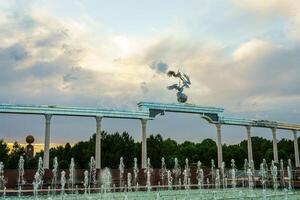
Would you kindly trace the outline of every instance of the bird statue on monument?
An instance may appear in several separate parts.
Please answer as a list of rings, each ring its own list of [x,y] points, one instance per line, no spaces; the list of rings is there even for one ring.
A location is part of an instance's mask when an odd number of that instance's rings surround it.
[[[174,84],[167,87],[170,90],[176,89],[178,91],[177,94],[177,101],[180,103],[184,103],[186,102],[188,98],[186,94],[183,93],[184,88],[191,88],[188,86],[192,84],[191,83],[189,76],[188,77],[185,73],[181,72],[178,69],[177,74],[175,71],[171,71],[171,70],[167,72],[167,74],[169,77],[173,77],[178,78],[180,79],[178,84]]]

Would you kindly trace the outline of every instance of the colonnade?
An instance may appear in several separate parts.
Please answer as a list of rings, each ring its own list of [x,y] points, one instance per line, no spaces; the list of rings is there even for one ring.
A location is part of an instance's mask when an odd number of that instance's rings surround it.
[[[50,137],[50,131],[51,121],[52,115],[48,114],[45,115],[45,131],[44,150],[43,165],[44,169],[49,169],[49,163]],[[96,121],[96,132],[95,153],[95,157],[96,167],[97,169],[101,169],[101,124],[102,118],[101,116],[97,116],[95,117]],[[147,163],[147,119],[141,119],[142,131],[142,153],[141,158],[142,168],[145,168]]]
[[[221,124],[216,124],[217,132],[217,144],[218,162],[218,166],[220,169],[222,161],[222,151],[221,132]],[[273,153],[273,159],[275,163],[279,163],[278,155],[278,151],[276,133],[277,128],[271,128],[272,133]],[[248,160],[250,161],[252,160],[253,162],[253,153],[251,137],[251,126],[246,126],[247,140]],[[299,153],[297,136],[297,132],[296,130],[292,130],[293,134],[294,148],[295,161],[295,165],[296,167],[300,167]]]
[[[46,113],[45,118],[45,130],[44,151],[44,155],[43,164],[45,169],[49,169],[49,159],[50,137],[50,128],[52,115]],[[101,168],[101,126],[102,116],[96,116],[96,139],[95,154],[96,168],[99,169]],[[142,137],[142,144],[141,167],[145,169],[147,162],[147,119],[141,119]],[[215,124],[217,131],[217,149],[218,167],[220,168],[223,160],[222,151],[221,124]],[[249,161],[253,160],[253,154],[251,136],[251,126],[245,126],[247,139],[248,159]],[[293,130],[294,149],[295,159],[295,163],[296,167],[300,167],[299,155],[297,135],[297,130]],[[273,145],[273,160],[278,164],[278,152],[276,134],[276,128],[271,128],[272,133]]]

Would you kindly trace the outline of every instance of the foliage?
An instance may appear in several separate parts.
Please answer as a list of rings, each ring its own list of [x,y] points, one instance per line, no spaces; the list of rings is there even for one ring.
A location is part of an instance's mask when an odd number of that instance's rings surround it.
[[[147,154],[151,161],[152,167],[157,168],[161,168],[161,158],[164,157],[168,168],[174,167],[174,158],[177,157],[182,168],[185,162],[185,158],[188,158],[190,165],[195,165],[199,159],[205,167],[211,167],[211,159],[215,160],[217,166],[217,149],[216,142],[211,139],[205,139],[201,142],[194,142],[186,141],[182,143],[178,143],[170,138],[165,139],[159,134],[156,135],[150,135],[147,139]],[[104,131],[101,133],[102,163],[102,167],[118,168],[120,157],[124,157],[124,163],[126,168],[132,168],[134,157],[138,159],[140,165],[141,143],[135,141],[127,132],[110,134]],[[95,142],[96,136],[94,133],[88,141],[80,141],[72,146],[68,143],[64,146],[60,146],[50,149],[50,168],[53,168],[53,158],[57,156],[59,163],[59,169],[68,169],[71,158],[73,157],[76,163],[76,168],[83,169],[89,167],[90,157],[95,155]],[[229,145],[223,144],[223,159],[228,168],[230,165],[230,160],[234,158],[237,167],[241,169],[244,164],[244,159],[247,158],[247,141],[243,140],[239,144]],[[273,158],[273,150],[272,141],[259,137],[252,137],[253,155],[255,166],[257,169],[263,158],[265,158],[269,164]],[[25,149],[15,142],[10,152],[5,142],[0,139],[0,161],[4,162],[6,168],[14,169],[18,167],[18,161],[20,156],[25,154]],[[278,143],[278,150],[279,158],[287,162],[287,159],[294,161],[294,145],[292,140],[281,139]],[[39,152],[32,158],[25,158],[25,169],[36,169],[38,158],[43,156],[43,152]]]

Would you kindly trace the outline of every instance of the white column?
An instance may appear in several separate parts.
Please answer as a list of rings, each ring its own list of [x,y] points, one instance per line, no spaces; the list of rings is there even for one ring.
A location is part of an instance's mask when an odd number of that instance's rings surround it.
[[[147,164],[147,121],[146,119],[142,119],[141,121],[142,125],[142,153],[141,158],[142,168],[145,168]]]
[[[44,154],[43,165],[44,169],[49,169],[49,156],[50,140],[50,129],[51,119],[52,115],[46,114],[45,117],[45,132],[44,149]]]
[[[251,133],[251,126],[246,126],[247,134],[247,139],[248,155],[248,160],[251,164],[252,162],[250,161],[253,161],[253,152],[252,148]],[[252,167],[254,167],[253,165]]]
[[[218,168],[221,168],[221,165],[223,161],[222,156],[222,150],[221,135],[221,124],[216,124],[217,132],[217,146],[218,162]]]
[[[95,157],[96,165],[96,169],[101,169],[101,123],[102,117],[98,116],[96,116],[96,139],[95,146],[96,144],[95,151]]]
[[[297,135],[297,130],[293,130],[294,140],[294,149],[295,159],[295,163],[296,167],[300,167],[299,154],[298,144]]]
[[[277,143],[276,132],[276,128],[272,128],[271,131],[272,129],[273,143],[273,147],[274,161],[276,163],[278,163],[278,152]]]

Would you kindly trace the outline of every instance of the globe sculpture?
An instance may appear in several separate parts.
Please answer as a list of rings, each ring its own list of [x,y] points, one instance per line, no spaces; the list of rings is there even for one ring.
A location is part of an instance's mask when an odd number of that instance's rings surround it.
[[[189,77],[184,73],[179,71],[176,73],[173,71],[168,71],[167,74],[170,77],[175,77],[180,79],[179,83],[178,84],[174,84],[167,87],[169,90],[173,90],[174,89],[178,91],[177,94],[177,101],[180,103],[184,103],[188,100],[188,96],[187,95],[183,93],[184,88],[189,88],[189,85],[191,85],[191,82]]]
[[[28,143],[25,150],[26,150],[26,156],[31,158],[32,156],[33,158],[34,152],[34,148],[32,144],[34,141],[35,140],[33,136],[32,135],[28,135],[26,138],[26,142]]]

